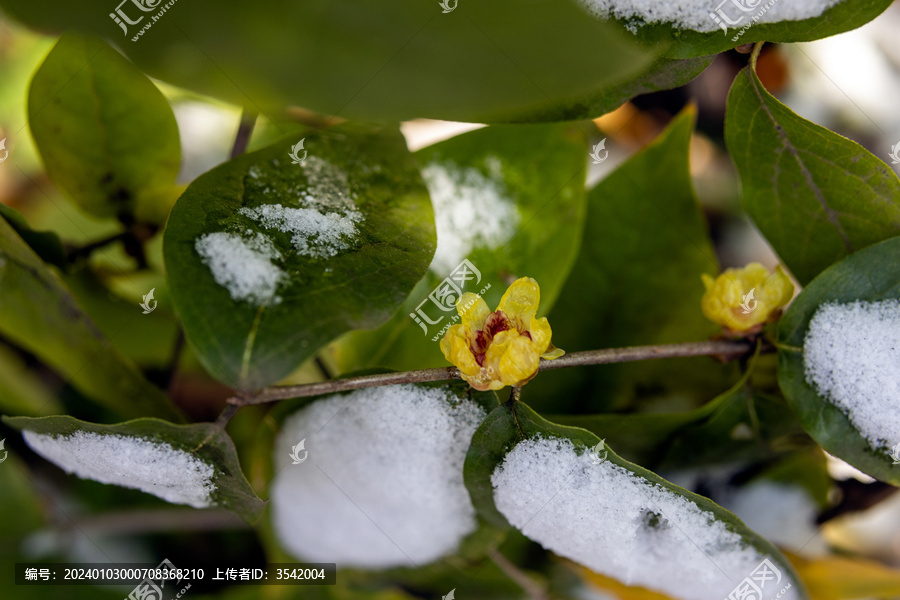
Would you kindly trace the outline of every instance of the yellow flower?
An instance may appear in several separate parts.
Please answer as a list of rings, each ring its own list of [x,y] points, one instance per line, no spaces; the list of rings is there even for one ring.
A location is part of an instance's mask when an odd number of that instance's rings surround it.
[[[523,277],[514,282],[504,294],[496,311],[491,313],[484,299],[473,293],[463,294],[456,304],[462,322],[447,330],[440,344],[444,356],[460,370],[463,378],[474,388],[480,390],[498,390],[506,386],[522,386],[534,377],[537,372],[541,357],[550,360],[563,356],[564,351],[551,345],[551,328],[546,318],[536,319],[535,315],[539,305],[540,291],[538,283],[533,278]]]
[[[729,268],[715,279],[705,274],[701,276],[706,290],[701,302],[702,312],[710,320],[734,331],[743,332],[758,326],[767,321],[771,315],[789,302],[793,296],[794,286],[779,265],[774,273],[759,263],[751,263],[741,269]]]

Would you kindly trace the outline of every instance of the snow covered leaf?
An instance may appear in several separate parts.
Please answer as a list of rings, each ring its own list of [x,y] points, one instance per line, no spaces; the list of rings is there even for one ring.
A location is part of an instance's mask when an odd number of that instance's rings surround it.
[[[4,423],[21,430],[25,440],[34,451],[67,472],[82,478],[139,490],[155,495],[169,502],[201,508],[220,506],[230,509],[249,522],[254,522],[264,506],[244,477],[231,438],[213,423],[178,425],[152,418],[137,419],[113,425],[99,425],[78,420],[68,416],[52,416],[43,418],[3,417]]]
[[[187,336],[208,371],[227,385],[243,389],[255,389],[278,381],[316,352],[324,344],[348,330],[377,327],[390,318],[425,272],[435,249],[433,214],[424,185],[399,131],[340,128],[283,141],[225,163],[195,180],[174,207],[165,232],[164,251],[171,292]]]
[[[548,318],[553,327],[554,344],[570,352],[606,347],[683,342],[704,339],[716,332],[716,327],[705,319],[699,308],[703,290],[699,274],[719,272],[707,226],[693,192],[688,168],[689,144],[696,112],[689,108],[676,118],[658,139],[626,162],[590,190],[581,251]],[[732,366],[704,365],[704,369],[685,368],[690,358],[549,371],[529,383],[529,400],[539,394],[548,400],[545,411],[568,412],[572,403],[590,402],[591,412],[605,412],[612,398],[625,402],[650,390],[659,396],[670,394],[694,399],[698,404],[734,383]]]
[[[828,266],[850,253],[900,233],[900,179],[886,164],[858,144],[800,117],[767,92],[751,67],[747,67],[737,76],[728,97],[725,133],[728,148],[741,176],[745,207],[755,223],[800,283],[805,285]]]
[[[499,527],[508,522],[547,549],[602,574],[683,600],[719,600],[766,568],[770,576],[762,589],[767,596],[785,589],[780,598],[794,600],[807,598],[793,569],[776,548],[750,530],[732,514],[707,499],[669,483],[653,473],[621,458],[598,438],[584,429],[554,425],[520,402],[506,404],[494,410],[474,434],[465,465],[465,480],[478,513]]]
[[[588,10],[602,18],[611,16],[635,33],[638,39],[645,42],[669,42],[675,40],[666,54],[670,59],[712,55],[740,45],[758,41],[781,42],[796,42],[816,40],[854,29],[872,20],[888,7],[891,0],[576,0]]]
[[[458,320],[455,304],[462,292],[481,293],[488,305],[495,307],[511,282],[522,275],[532,277],[541,284],[541,303],[539,316],[543,316],[555,300],[571,266],[580,241],[585,199],[583,183],[587,144],[572,124],[550,125],[494,126],[470,132],[421,150],[417,154],[434,208],[439,243],[427,274],[389,323],[374,331],[356,331],[341,339],[334,347],[341,372],[377,366],[399,370],[446,366],[438,342],[447,328]]]
[[[166,99],[151,81],[138,69],[100,38],[73,34],[63,35],[33,77],[29,94],[29,122],[31,131],[50,178],[84,210],[95,217],[117,217],[126,222],[135,219],[156,223],[164,223],[180,163],[180,143],[175,117]]]
[[[473,392],[463,383],[447,385],[399,385],[366,389],[323,397],[305,405],[287,417],[273,446],[274,479],[271,488],[272,528],[278,540],[295,560],[335,562],[344,567],[375,569],[424,566],[450,554],[456,554],[479,533],[475,513],[463,482],[462,466],[471,436],[489,410],[497,405],[495,394]]]
[[[792,303],[780,322],[778,332],[779,364],[779,383],[786,398],[808,433],[827,451],[873,477],[900,486],[900,423],[896,413],[900,395],[900,237],[895,237],[852,254],[826,270],[812,281]]]
[[[161,15],[162,3],[144,13],[132,2],[119,10],[137,25],[121,27],[105,15],[117,9],[105,0],[83,0],[78,15],[58,8],[58,0],[1,0],[0,5],[12,17],[42,31],[75,28],[119,40],[121,49],[147,72],[176,85],[218,97],[239,105],[251,101],[266,114],[280,114],[285,106],[294,105],[358,120],[396,121],[424,117],[481,122],[504,121],[560,103],[571,103],[604,86],[616,86],[638,74],[671,44],[671,40],[643,49],[619,26],[598,21],[571,0],[531,0],[525,8],[516,0],[460,3],[450,0],[453,11],[443,15],[438,0],[387,0],[375,6],[367,0],[346,0],[340,3],[276,0],[267,5],[265,18],[243,0],[203,0],[174,6]],[[222,31],[228,31],[228,43],[221,43]]]
[[[125,417],[152,416],[177,419],[177,414],[162,393],[139,374],[135,367],[118,354],[78,304],[57,276],[41,261],[4,220],[0,219],[0,300],[0,332],[16,344],[34,353],[71,382],[73,386],[90,398]]]

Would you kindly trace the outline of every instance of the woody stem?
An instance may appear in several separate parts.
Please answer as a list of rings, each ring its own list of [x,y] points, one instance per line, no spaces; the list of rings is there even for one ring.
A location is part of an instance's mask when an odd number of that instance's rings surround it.
[[[733,360],[753,353],[756,344],[745,340],[716,340],[711,341],[604,349],[571,353],[551,361],[542,361],[538,370],[542,371],[569,367],[629,362],[665,358],[704,356],[712,356],[727,360]],[[294,398],[306,397],[349,390],[390,385],[461,379],[460,371],[454,367],[438,368],[360,376],[299,385],[269,387],[258,391],[233,397],[227,402],[238,406],[253,405]],[[764,347],[763,352],[775,351],[770,347]]]

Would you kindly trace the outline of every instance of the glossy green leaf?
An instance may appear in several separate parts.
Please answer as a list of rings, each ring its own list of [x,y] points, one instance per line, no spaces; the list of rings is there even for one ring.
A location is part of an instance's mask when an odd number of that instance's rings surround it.
[[[417,154],[435,208],[438,236],[437,252],[426,277],[417,285],[402,307],[386,325],[374,331],[351,332],[334,347],[339,369],[343,372],[376,366],[400,370],[447,366],[438,344],[443,331],[458,317],[455,303],[461,292],[481,293],[490,307],[495,308],[510,282],[521,276],[532,276],[541,286],[540,314],[545,314],[553,304],[575,258],[583,225],[585,198],[583,183],[587,146],[577,128],[569,124],[552,125],[494,126],[470,132],[421,150]],[[452,294],[443,301],[429,299],[433,291],[443,285],[448,277]],[[456,277],[463,260],[468,260],[473,270],[469,280],[463,283]]]
[[[45,384],[40,373],[29,368],[18,354],[10,347],[0,343],[0,412],[12,415],[35,416],[45,416],[65,412],[52,391]]]
[[[32,229],[22,214],[15,210],[0,203],[0,217],[4,218],[11,227],[34,252],[44,261],[65,270],[67,264],[64,247],[58,235],[51,231],[36,231]]]
[[[801,118],[767,92],[752,69],[748,66],[737,76],[728,97],[725,133],[727,145],[741,176],[745,207],[757,226],[798,280],[805,285],[828,266],[850,253],[900,233],[900,179],[887,165],[858,144]]]
[[[762,11],[768,12],[768,6],[782,0],[710,0],[707,10],[703,12],[705,32],[685,29],[670,23],[647,25],[636,29],[637,39],[645,43],[674,41],[666,55],[671,58],[684,58],[716,54],[744,44],[761,41],[790,43],[817,40],[857,28],[874,19],[890,5],[892,0],[843,0],[825,11],[819,16],[796,20],[787,20],[775,23],[760,23],[753,20]],[[716,15],[728,30],[722,28],[710,14]]]
[[[474,435],[466,459],[464,469],[465,481],[476,509],[482,517],[498,527],[510,527],[505,518],[496,508],[491,476],[507,455],[518,443],[527,439],[544,438],[557,438],[571,441],[579,454],[590,451],[601,441],[597,436],[583,429],[558,425],[543,418],[522,402],[508,402],[493,411],[485,420]],[[642,480],[648,487],[657,486],[684,498],[710,514],[728,530],[739,535],[746,544],[753,547],[762,554],[771,557],[778,563],[779,569],[785,570],[796,583],[799,579],[788,562],[775,547],[749,529],[734,515],[706,498],[679,487],[663,479],[649,470],[621,458],[610,445],[605,445],[604,449],[606,461],[629,471]],[[797,593],[806,599],[806,594],[798,588]]]
[[[145,12],[130,3],[121,8],[122,27],[106,16],[118,9],[104,0],[85,0],[75,12],[59,0],[38,0],[25,4],[5,0],[0,3],[10,15],[35,28],[91,31],[117,41],[129,57],[154,77],[239,104],[280,112],[285,105],[298,105],[324,113],[359,119],[404,120],[417,116],[491,123],[555,102],[576,99],[606,85],[618,85],[641,72],[669,43],[658,43],[652,48],[640,48],[622,28],[594,19],[573,0],[534,0],[524,7],[514,0],[462,3],[446,14],[437,1],[391,0],[374,5],[363,0],[341,2],[282,0],[267,3],[265,12],[238,0],[204,0],[175,4],[161,13],[161,2]],[[124,17],[137,24],[126,26]],[[222,31],[229,32],[224,44]]]
[[[33,77],[29,94],[29,118],[31,131],[50,178],[84,210],[97,217],[117,217],[127,223],[135,219],[157,223],[164,222],[167,201],[180,166],[180,145],[175,117],[166,99],[144,74],[110,46],[97,37],[67,34],[60,39]]]
[[[307,134],[297,156],[308,155],[301,164],[293,164],[289,154],[300,140],[284,141],[227,162],[194,181],[173,209],[165,234],[164,252],[171,293],[188,337],[208,371],[224,383],[242,389],[256,389],[283,379],[327,342],[349,330],[378,327],[391,317],[426,271],[435,247],[433,216],[424,184],[399,132],[393,130],[363,131],[343,129]],[[354,232],[346,230],[330,243],[317,235],[296,237],[251,216],[278,204],[307,219],[341,218],[345,227],[352,218]],[[242,237],[268,247],[257,267],[211,247],[202,258],[198,250],[206,241],[226,237],[229,253]],[[263,272],[270,276],[265,296],[258,285],[248,295],[233,293],[218,283],[206,261],[213,265],[220,260],[219,279],[224,282],[228,274],[242,277]],[[333,225],[328,225],[326,235],[336,235]],[[213,249],[218,258],[209,262]]]
[[[3,417],[4,423],[15,428],[53,437],[68,436],[80,431],[104,435],[116,435],[146,440],[152,442],[169,444],[173,449],[185,451],[214,468],[212,482],[216,488],[209,494],[214,506],[221,506],[233,511],[249,522],[256,521],[265,504],[256,495],[244,476],[232,441],[222,428],[213,423],[198,423],[187,425],[176,425],[159,419],[143,418],[112,425],[101,425],[78,420],[68,416],[50,416],[39,418],[15,417]]]
[[[791,304],[779,324],[778,333],[779,355],[779,383],[784,394],[806,431],[827,451],[875,478],[900,486],[900,470],[893,463],[888,447],[873,447],[854,426],[844,412],[826,398],[820,396],[806,379],[803,350],[810,321],[820,306],[827,302],[849,303],[859,300],[872,302],[900,297],[900,237],[895,237],[857,252],[840,261],[817,276]]]
[[[590,191],[581,252],[548,318],[553,331],[553,344],[570,352],[622,346],[692,341],[706,339],[717,330],[699,311],[702,294],[701,274],[719,272],[706,226],[692,189],[688,166],[689,143],[694,119],[693,108],[684,111],[654,143],[631,158]],[[724,376],[731,371],[726,367],[717,367],[708,359],[675,359],[543,372],[524,389],[525,398],[550,413],[569,412],[578,405],[578,412],[600,412],[653,398],[677,399],[683,408],[692,408],[734,383]],[[703,369],[689,367],[691,361],[707,361]]]
[[[59,279],[24,243],[4,221],[0,220],[0,305],[0,333],[22,348],[29,350],[70,380],[71,384],[89,397],[126,417],[151,415],[169,418],[178,418],[162,392],[145,380],[129,362],[116,352],[90,319],[85,315]]]

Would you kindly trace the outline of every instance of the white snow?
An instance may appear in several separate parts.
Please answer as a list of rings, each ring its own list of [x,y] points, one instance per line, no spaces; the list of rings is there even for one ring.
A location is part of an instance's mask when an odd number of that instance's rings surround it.
[[[24,439],[35,452],[70,473],[82,478],[139,490],[155,495],[169,502],[204,508],[213,504],[210,495],[217,487],[212,480],[215,471],[211,465],[167,443],[153,441],[139,437],[78,431],[68,436],[52,436],[25,430],[23,434]]]
[[[806,381],[820,394],[844,412],[854,426],[868,441],[873,448],[892,447],[900,442],[900,420],[898,410],[900,406],[900,300],[886,300],[877,302],[858,301],[846,304],[826,303],[819,307],[810,322],[803,349]]]
[[[754,531],[780,547],[807,554],[816,551],[822,550],[822,538],[817,536],[818,528],[814,522],[819,510],[810,493],[800,486],[759,479],[739,489],[720,504],[737,516]]]
[[[292,243],[299,254],[312,257],[323,258],[334,256],[350,247],[358,232],[356,225],[363,220],[362,214],[357,211],[323,213],[314,208],[295,208],[283,207],[280,203],[251,208],[243,207],[237,212],[257,222],[262,226],[293,234]]]
[[[273,262],[282,260],[280,253],[266,237],[259,233],[248,232],[249,238],[236,233],[216,232],[203,235],[195,241],[195,249],[209,268],[217,284],[227,289],[234,301],[246,301],[257,306],[267,304],[278,304],[281,299],[276,294],[277,287],[284,280],[284,272]]]
[[[300,195],[304,207],[316,209],[321,212],[327,212],[340,211],[344,212],[355,211],[356,207],[349,184],[347,173],[337,166],[322,158],[311,155],[302,163],[304,172],[307,178],[307,189]]]
[[[626,584],[642,586],[684,600],[722,600],[766,558],[752,547],[744,545],[740,536],[691,501],[608,461],[595,465],[586,451],[579,456],[570,440],[552,439],[535,439],[519,442],[493,474],[494,498],[498,510],[525,535],[549,550]],[[769,581],[763,589],[765,597],[772,597],[790,582],[791,587],[780,596],[781,600],[795,600],[799,598],[788,575],[782,572],[779,584]]]
[[[482,248],[493,250],[506,243],[516,234],[521,218],[515,201],[509,197],[502,178],[502,167],[499,159],[490,157],[484,162],[489,172],[489,177],[474,167],[460,167],[452,163],[430,163],[421,171],[429,191],[434,209],[437,233],[437,248],[430,269],[437,274],[447,276],[473,249]]]
[[[826,10],[838,4],[843,0],[579,0],[580,4],[590,13],[601,19],[612,17],[627,21],[631,30],[635,31],[642,25],[648,24],[671,23],[675,28],[707,32],[721,30],[711,13],[722,19],[719,11],[735,25],[727,25],[732,28],[741,28],[753,23],[772,23],[784,21],[796,21],[819,16]]]
[[[299,560],[333,562],[343,567],[381,568],[427,564],[455,550],[462,539],[476,528],[475,513],[463,482],[462,466],[471,437],[485,414],[482,408],[468,400],[460,401],[444,390],[410,385],[400,385],[361,390],[323,398],[288,417],[276,442],[274,460],[278,470],[271,492],[273,528],[282,545]],[[300,464],[292,465],[291,448],[304,439],[308,458]]]

